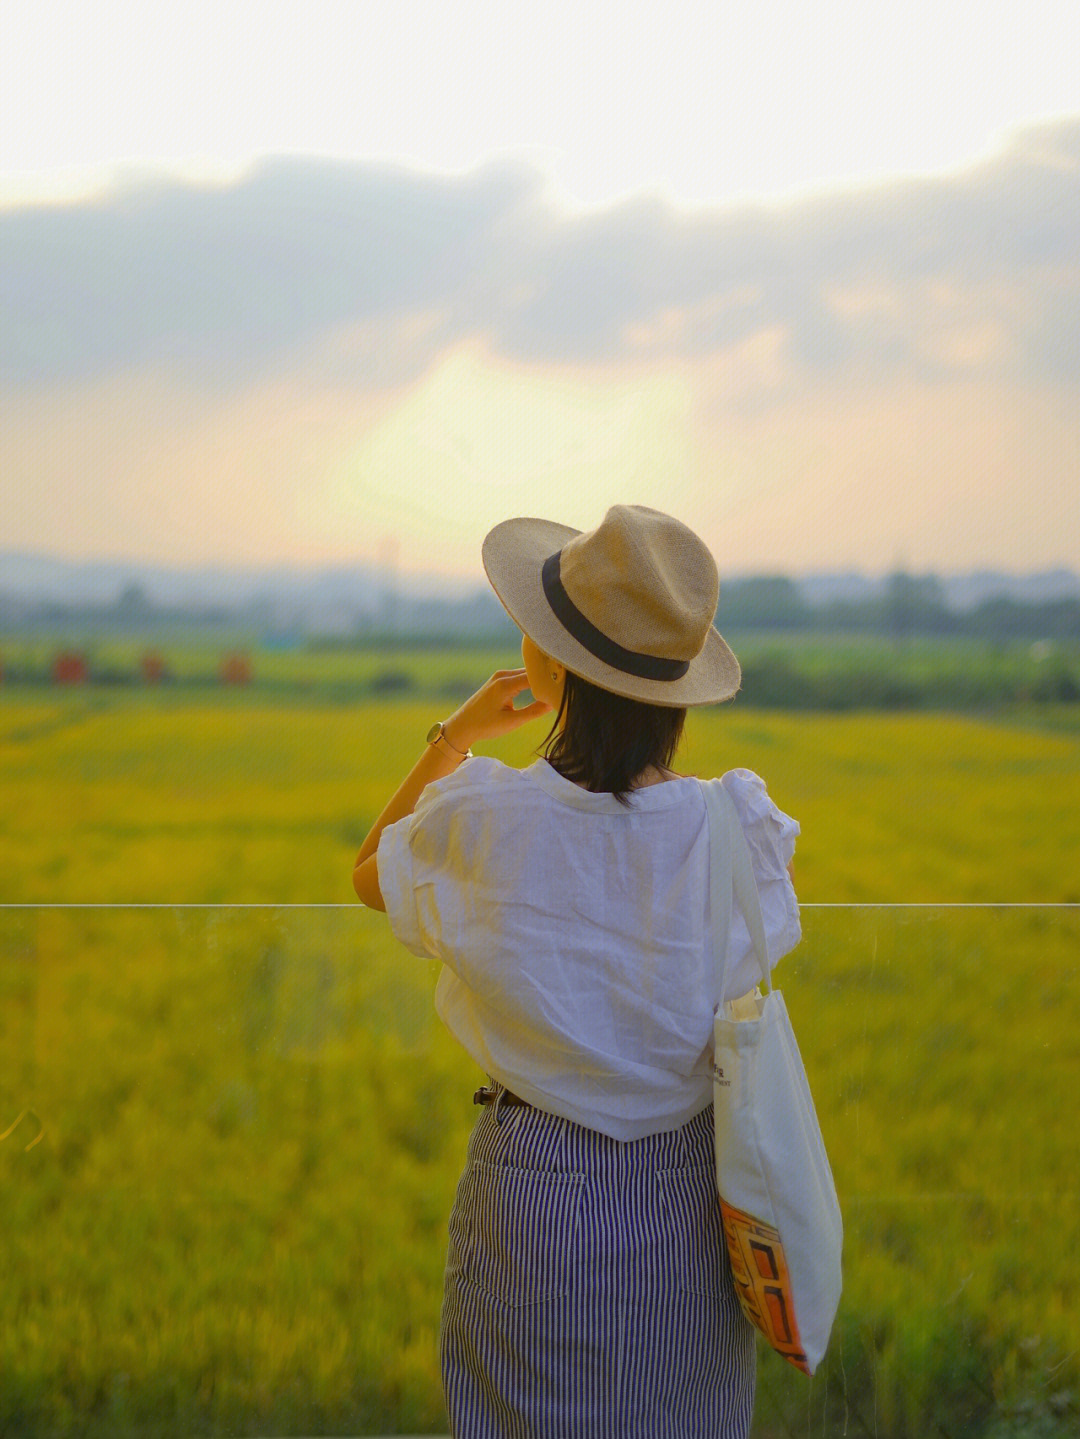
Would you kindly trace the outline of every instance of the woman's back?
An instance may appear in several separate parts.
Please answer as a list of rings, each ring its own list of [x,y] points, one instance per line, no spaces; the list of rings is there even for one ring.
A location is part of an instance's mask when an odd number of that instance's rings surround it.
[[[621,1139],[634,1139],[682,1124],[711,1102],[712,1005],[720,998],[719,944],[708,915],[709,837],[701,786],[694,778],[679,778],[634,790],[629,805],[570,783],[543,759],[521,772],[491,759],[475,759],[427,790],[414,815],[385,831],[378,853],[384,896],[394,934],[414,952],[444,961],[435,1003],[442,1019],[481,1067],[538,1106]],[[774,962],[800,939],[798,909],[786,870],[799,827],[772,804],[759,778],[745,770],[724,777],[750,841]],[[746,925],[735,911],[724,997],[752,989],[756,977]]]

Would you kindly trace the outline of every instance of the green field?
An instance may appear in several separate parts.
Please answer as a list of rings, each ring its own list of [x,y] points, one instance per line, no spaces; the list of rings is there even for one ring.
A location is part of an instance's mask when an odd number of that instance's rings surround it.
[[[865,709],[997,711],[1008,705],[1066,705],[1075,712],[1080,696],[1080,638],[1033,641],[920,636],[890,640],[877,636],[795,631],[728,633],[744,668],[740,704],[786,710],[848,711]],[[143,684],[141,662],[150,651],[157,655],[172,687],[215,688],[223,659],[232,654],[247,654],[252,661],[252,684],[265,697],[352,702],[395,691],[435,697],[467,694],[489,669],[519,663],[514,639],[465,646],[431,637],[404,642],[390,635],[360,651],[348,643],[315,642],[274,649],[262,648],[254,635],[238,631],[217,635],[163,631],[157,636],[117,634],[90,625],[84,632],[70,626],[65,630],[44,630],[35,637],[0,636],[0,674],[18,686],[47,684],[56,654],[73,649],[82,655],[96,687],[139,689]]]
[[[351,899],[350,865],[365,831],[416,754],[433,717],[444,716],[494,668],[515,661],[507,652],[350,657],[352,679],[362,690],[381,676],[403,675],[420,691],[390,698],[327,699],[324,674],[311,694],[291,684],[282,694],[251,689],[0,686],[0,769],[6,801],[0,816],[0,899],[10,902],[335,902]],[[742,765],[763,774],[776,801],[803,824],[797,859],[800,897],[804,902],[1080,902],[1080,706],[1012,707],[996,714],[854,712],[828,715],[753,710],[739,698],[733,704],[689,713],[682,768],[704,776]],[[546,731],[542,721],[486,750],[525,765]]]
[[[349,905],[351,862],[364,832],[466,675],[460,656],[431,657],[429,693],[380,703],[238,691],[6,688],[0,694],[1,898],[28,908],[0,910],[0,1132],[27,1110],[0,1145],[6,1252],[0,1299],[0,1434],[105,1436],[390,1433],[442,1429],[435,1342],[447,1215],[472,1120],[476,1072],[430,1014],[435,971],[395,947],[382,917]],[[1080,1086],[1080,909],[1024,907],[1080,903],[1080,734],[1075,707],[991,716],[758,712],[739,703],[691,715],[681,767],[705,776],[741,764],[763,773],[777,802],[803,824],[795,864],[806,938],[778,972],[803,1048],[846,1215],[846,1288],[830,1357],[812,1383],[763,1355],[756,1434],[1065,1439],[1080,1426],[1080,1160],[1071,1101]],[[544,734],[541,726],[484,749],[521,765]],[[46,909],[55,901],[271,908]]]

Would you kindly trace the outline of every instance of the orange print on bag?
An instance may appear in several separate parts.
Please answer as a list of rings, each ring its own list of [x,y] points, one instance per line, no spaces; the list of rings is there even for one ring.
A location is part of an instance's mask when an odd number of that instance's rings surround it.
[[[749,1215],[720,1199],[727,1246],[737,1293],[746,1316],[780,1354],[806,1374],[810,1373],[797,1328],[786,1259],[778,1230]]]

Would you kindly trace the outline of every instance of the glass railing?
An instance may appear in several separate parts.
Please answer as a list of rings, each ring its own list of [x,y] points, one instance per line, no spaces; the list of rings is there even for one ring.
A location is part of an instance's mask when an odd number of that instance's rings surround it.
[[[419,963],[394,943],[382,918],[357,907],[7,907],[0,910],[0,1144],[4,1245],[0,1301],[0,1435],[128,1439],[146,1436],[446,1433],[436,1346],[447,1218],[475,1114],[471,1092],[483,1078],[433,1015],[434,965]],[[777,970],[811,1081],[845,1216],[845,1289],[829,1355],[812,1381],[762,1351],[754,1432],[759,1435],[1062,1439],[1080,1432],[1080,1166],[1075,1106],[1080,1090],[1080,906],[805,906],[803,943]]]

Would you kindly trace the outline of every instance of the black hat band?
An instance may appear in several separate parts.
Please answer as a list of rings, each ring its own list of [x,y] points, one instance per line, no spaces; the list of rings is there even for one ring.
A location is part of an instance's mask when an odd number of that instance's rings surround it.
[[[570,635],[595,657],[616,670],[639,678],[662,681],[671,681],[682,678],[690,669],[690,662],[657,657],[626,649],[597,629],[577,608],[566,592],[561,580],[561,550],[548,557],[542,566],[542,582],[545,595],[553,612]]]

